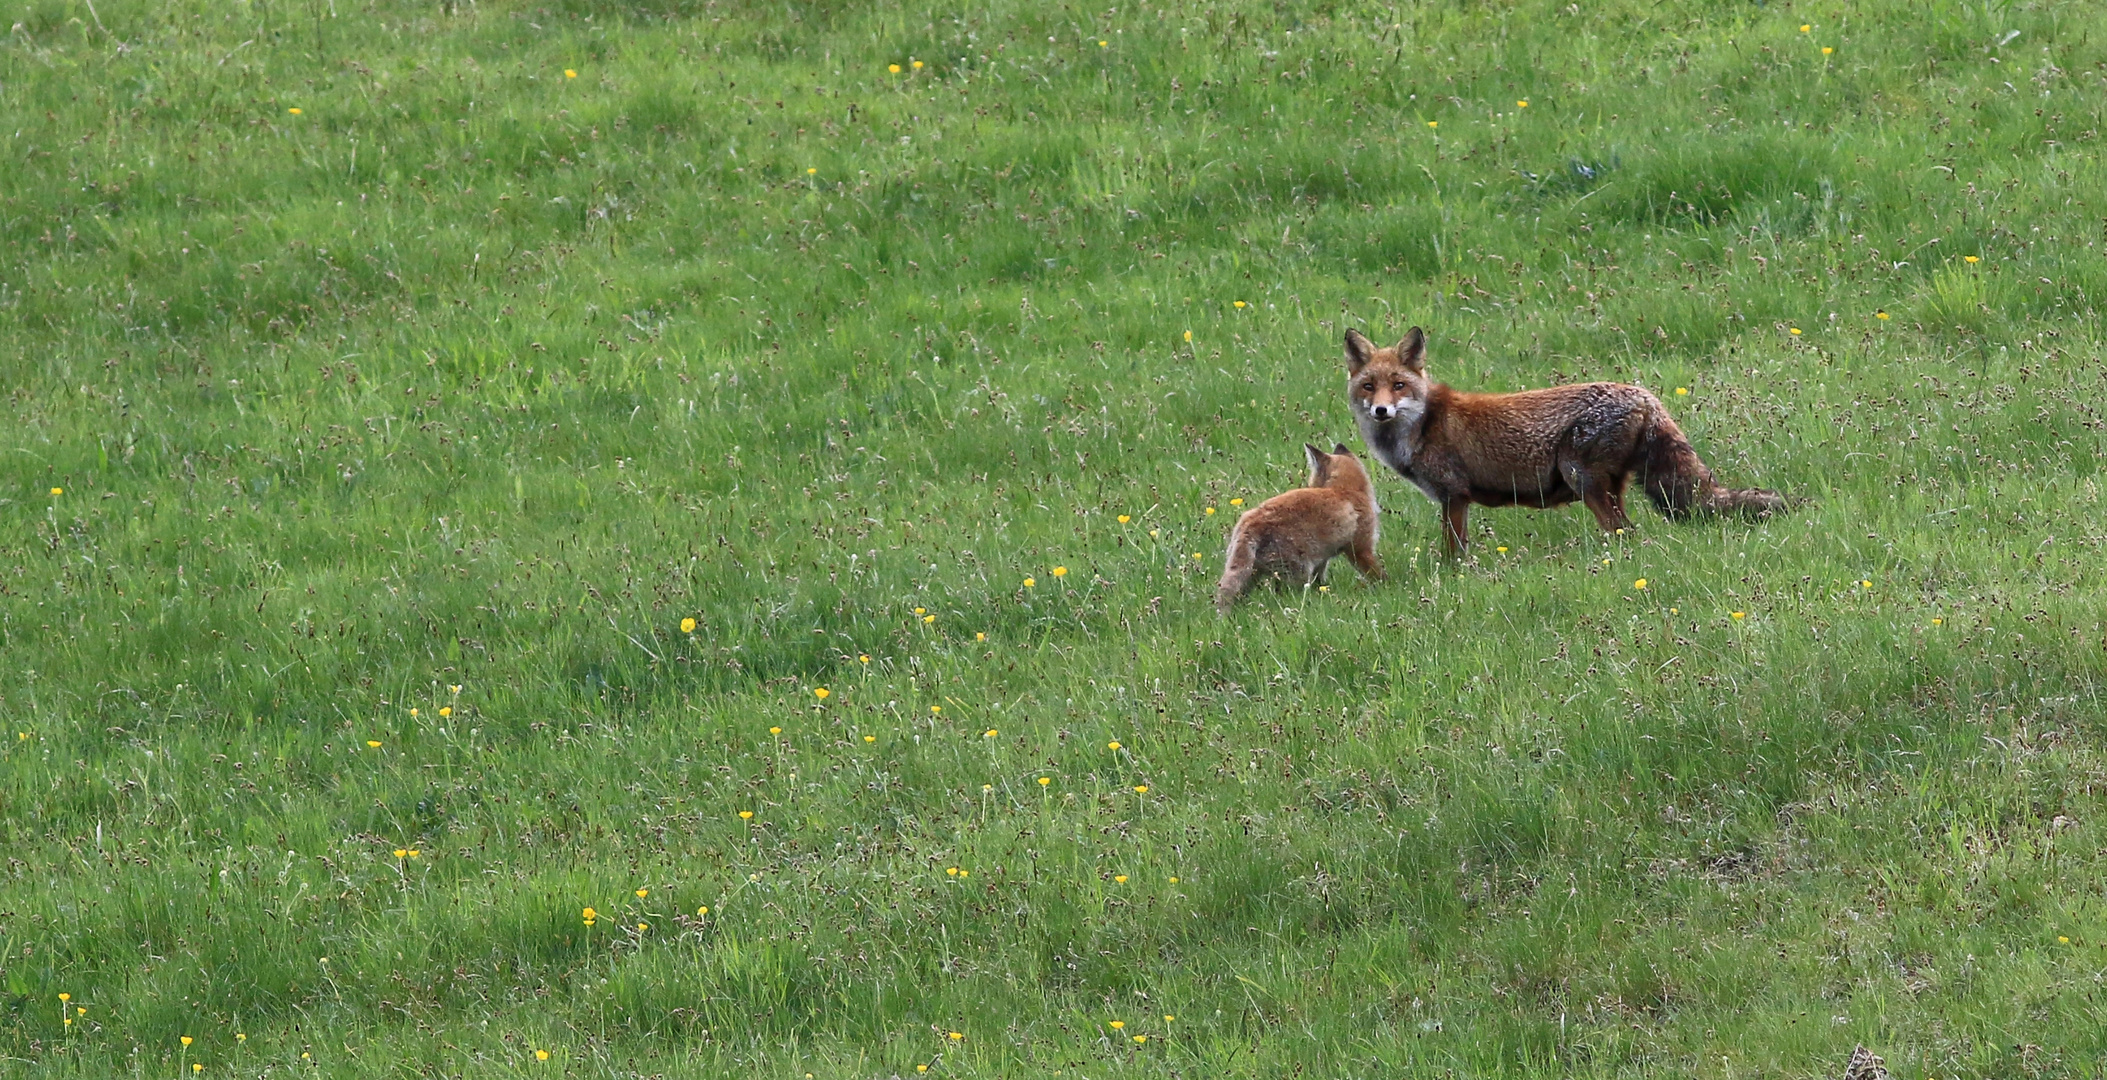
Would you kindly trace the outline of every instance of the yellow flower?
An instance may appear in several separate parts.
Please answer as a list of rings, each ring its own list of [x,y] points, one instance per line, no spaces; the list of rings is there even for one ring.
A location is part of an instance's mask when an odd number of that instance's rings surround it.
[[[192,1063],[192,1069],[194,1073],[201,1073],[205,1067],[201,1063]]]
[[[1108,749],[1114,751],[1120,750],[1122,748],[1122,744],[1115,740],[1108,743]]]
[[[1500,554],[1504,554],[1508,552],[1509,549],[1505,546],[1496,546],[1496,552]]]
[[[890,64],[888,67],[888,73],[898,74],[902,70],[899,64]]]
[[[1217,512],[1215,507],[1209,506],[1204,509],[1205,515],[1210,516],[1214,515]]]
[[[807,172],[808,175],[815,175],[817,171],[816,167],[808,167]]]
[[[71,994],[68,992],[62,992],[57,995],[59,999],[62,1003],[71,1001]]]
[[[1811,32],[1811,24],[1803,24],[1798,27],[1800,33],[1807,33]]]
[[[1730,613],[1731,618],[1737,620],[1741,620],[1745,618],[1746,613],[1742,611],[1735,611]]]
[[[1979,256],[1973,255],[1968,255],[1963,257],[1966,263],[1973,264],[1980,261]]]
[[[976,642],[984,642],[987,640],[985,632],[976,632]]]
[[[913,612],[918,616],[926,614],[926,609],[920,607],[916,607]]]
[[[866,735],[862,737],[866,743],[875,743],[875,736],[870,735]]]
[[[1234,507],[1240,507],[1245,501],[1240,497],[1230,499],[1230,504]]]
[[[2070,940],[2067,936],[2059,936],[2058,939],[2059,944],[2069,944]]]
[[[1026,588],[1034,588],[1036,584],[1035,578],[1029,577],[1025,578],[1023,583]]]
[[[1877,319],[1885,321],[1890,319],[1890,314],[1883,310],[1879,310],[1874,314]]]
[[[1789,329],[1790,335],[1798,336],[1802,334],[1802,332],[1797,326]]]
[[[923,616],[923,620],[925,624],[932,623],[936,620],[936,616],[932,614]]]
[[[648,922],[639,922],[636,929],[640,932],[648,930],[649,926]]]
[[[649,892],[649,888],[640,888],[634,891],[634,895],[640,900],[648,897]]]
[[[1043,787],[1050,785],[1051,781],[1051,777],[1038,777],[1037,783]]]
[[[54,486],[50,490],[50,495],[55,497],[63,494],[63,488]]]
[[[923,61],[915,60],[911,62],[912,69],[919,70],[924,66]]]
[[[1822,54],[1826,56],[1833,54],[1834,48],[1829,46],[1824,46],[1821,50]]]
[[[961,1041],[965,1036],[961,1033],[956,1031],[952,1031],[947,1033],[949,1039],[953,1041]]]
[[[1637,590],[1643,590],[1647,588],[1648,581],[1644,577],[1634,581],[1633,587]]]
[[[984,737],[989,738],[993,738],[997,736],[998,732],[996,728],[989,728],[984,733]]]
[[[550,1054],[546,1049],[537,1049],[534,1051],[537,1061],[545,1061],[549,1060]]]
[[[408,853],[407,849],[398,848],[393,850],[393,856],[398,859],[403,859],[407,857]]]
[[[680,628],[683,633],[693,633],[697,625],[696,619],[689,617],[681,619]]]
[[[754,812],[750,810],[741,810],[738,816],[743,820],[749,820],[753,818]]]
[[[1860,583],[1863,588],[1868,590],[1872,587],[1872,583],[1868,580],[1861,580]]]
[[[823,701],[830,695],[830,691],[824,687],[816,687],[813,691],[816,698]]]
[[[1247,306],[1245,301],[1237,300],[1233,302],[1233,307],[1240,309]]]
[[[1427,125],[1430,129],[1434,128],[1438,128],[1438,121],[1431,120],[1427,121]]]
[[[993,792],[993,784],[983,784],[981,789],[984,794]]]
[[[1125,1023],[1122,1021],[1114,1020],[1109,1023],[1109,1026],[1115,1030],[1119,1030],[1125,1028]]]
[[[779,726],[772,726],[769,730],[770,735],[779,735],[782,730]]]
[[[458,684],[449,685],[450,692],[457,695],[461,692],[462,686]]]
[[[247,1038],[246,1034],[237,1032],[235,1036],[238,1043],[245,1043]]]
[[[1190,343],[1192,339],[1192,332],[1189,330],[1185,330],[1183,336],[1185,342]],[[57,493],[55,489],[54,493]]]
[[[961,869],[958,875],[961,879],[965,879],[970,877],[970,871]]]
[[[1127,524],[1130,520],[1130,516],[1125,514],[1121,514],[1117,516],[1117,522],[1121,524]]]
[[[932,715],[940,715],[942,711],[941,706],[933,705],[929,707]]]
[[[573,79],[577,77],[577,72],[572,69],[564,69],[564,77],[568,79]]]
[[[1145,794],[1149,790],[1148,786],[1144,784],[1145,785],[1136,785],[1133,790],[1138,794]]]
[[[453,709],[449,706],[442,706],[439,711],[440,716],[443,718],[451,717]]]
[[[414,859],[421,856],[421,849],[409,849],[407,852],[408,857]]]
[[[706,916],[709,911],[708,905],[704,905],[698,908],[697,913],[698,916]]]
[[[1054,577],[1065,577],[1069,570],[1064,566],[1056,566],[1052,571]]]
[[[1525,99],[1515,101],[1517,108],[1527,108],[1529,105],[1529,101]]]
[[[1602,561],[1602,565],[1606,566],[1611,565],[1612,560],[1608,558],[1604,558]]]
[[[927,1073],[929,1066],[926,1064],[917,1064],[916,1069],[917,1073]]]
[[[1175,1015],[1167,1014],[1163,1016],[1166,1023],[1174,1022],[1176,1019]]]
[[[582,910],[582,917],[588,921],[596,920],[598,914],[593,907],[587,906]]]
[[[1106,40],[1100,40],[1098,43],[1101,48],[1108,48],[1110,43]]]
[[[954,866],[946,869],[947,876],[957,877],[960,869]]]
[[[1127,875],[1115,875],[1114,878],[1115,883],[1123,884],[1128,880]]]
[[[1931,620],[1932,625],[1937,626],[1943,624],[1943,618],[1939,617],[1933,617]]]
[[[1168,880],[1170,884],[1178,884],[1180,879],[1176,876],[1170,876]],[[1173,1018],[1169,1017],[1166,1017],[1167,1020]]]
[[[381,741],[377,740],[367,740],[366,745],[370,748],[378,749],[383,745]]]
[[[1143,1044],[1147,1041],[1148,1036],[1144,1034],[1138,1034],[1131,1037],[1136,1044]]]
[[[187,1035],[180,1036],[180,1042],[182,1046],[187,1047],[193,1043],[193,1038]]]
[[[1690,390],[1686,387],[1677,387],[1674,392],[1678,396],[1687,396]]]
[[[297,107],[290,107],[287,113],[294,115],[300,115],[303,111]]]
[[[409,711],[409,715],[414,718],[420,716],[420,710],[413,706]]]

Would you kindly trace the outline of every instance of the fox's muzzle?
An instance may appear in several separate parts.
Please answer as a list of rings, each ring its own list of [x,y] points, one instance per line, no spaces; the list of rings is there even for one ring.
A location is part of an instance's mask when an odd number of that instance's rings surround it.
[[[1393,418],[1397,411],[1395,407],[1387,404],[1372,404],[1369,408],[1371,416],[1378,421],[1387,421]]]

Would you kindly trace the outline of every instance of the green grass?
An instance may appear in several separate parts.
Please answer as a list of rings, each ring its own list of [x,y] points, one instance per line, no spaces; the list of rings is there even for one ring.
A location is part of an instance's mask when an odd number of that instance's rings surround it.
[[[1862,1041],[1905,1077],[2095,1076],[2107,1063],[2107,803],[2100,594],[2107,14],[2087,3],[1292,5],[898,7],[807,3],[10,2],[0,45],[0,715],[0,1049],[6,1074],[426,1076],[1471,1076],[1830,1077]],[[1303,441],[1351,440],[1338,338],[1349,325],[1390,341],[1426,325],[1436,377],[1473,390],[1614,377],[1659,389],[1722,478],[1811,500],[1777,522],[1673,525],[1642,509],[1635,535],[1604,538],[1581,510],[1478,512],[1473,557],[1441,562],[1433,508],[1385,473],[1387,584],[1258,596],[1224,622],[1208,606],[1231,509],[1299,483]]]

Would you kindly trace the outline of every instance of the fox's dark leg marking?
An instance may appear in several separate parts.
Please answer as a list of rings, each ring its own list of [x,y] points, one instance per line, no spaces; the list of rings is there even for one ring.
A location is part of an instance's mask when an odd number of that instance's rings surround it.
[[[1455,497],[1444,501],[1443,511],[1445,551],[1448,556],[1459,556],[1467,545],[1467,520],[1470,503],[1469,497]]]

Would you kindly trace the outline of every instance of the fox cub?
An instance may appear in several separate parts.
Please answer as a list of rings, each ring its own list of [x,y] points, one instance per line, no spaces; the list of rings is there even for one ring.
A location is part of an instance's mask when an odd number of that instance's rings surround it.
[[[1238,597],[1247,590],[1255,576],[1270,576],[1303,587],[1321,582],[1330,560],[1342,553],[1348,554],[1359,571],[1370,580],[1381,580],[1386,576],[1376,556],[1379,512],[1371,480],[1357,458],[1341,443],[1329,454],[1305,444],[1310,472],[1308,486],[1275,496],[1241,515],[1231,533],[1215,602],[1218,612],[1226,615]]]
[[[1582,501],[1606,532],[1628,527],[1623,498],[1627,482],[1636,477],[1657,509],[1673,520],[1704,513],[1762,518],[1786,509],[1787,501],[1773,491],[1722,487],[1660,402],[1644,388],[1616,383],[1586,383],[1504,394],[1461,393],[1426,377],[1425,333],[1416,325],[1396,347],[1378,348],[1362,333],[1350,329],[1345,337],[1349,397],[1359,430],[1372,453],[1442,507],[1446,550],[1453,556],[1465,546],[1469,505],[1552,507]]]

